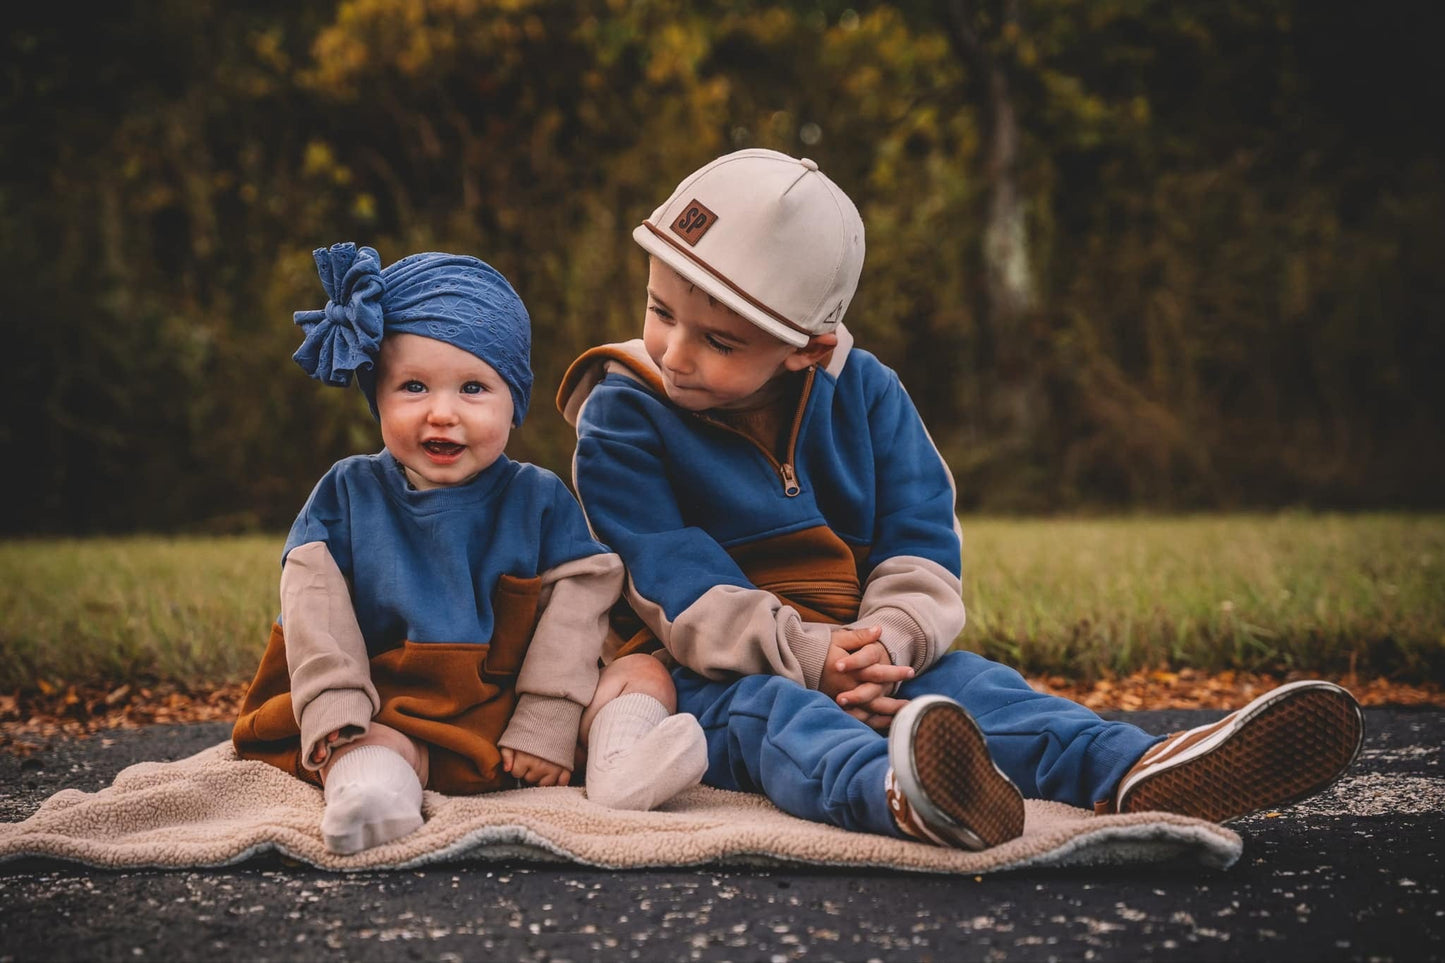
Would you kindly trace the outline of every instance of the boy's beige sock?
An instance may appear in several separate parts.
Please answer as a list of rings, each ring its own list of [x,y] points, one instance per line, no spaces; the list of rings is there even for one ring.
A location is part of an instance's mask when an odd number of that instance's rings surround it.
[[[630,693],[615,698],[600,710],[589,731],[586,789],[588,799],[615,809],[650,810],[700,782],[707,767],[706,737],[695,717],[689,714],[670,714],[660,701],[643,693]]]
[[[325,809],[321,823],[322,836],[328,849],[338,854],[351,854],[407,835],[422,826],[422,785],[412,765],[398,753],[386,747],[371,745],[352,749],[336,761],[327,774],[324,787]]]

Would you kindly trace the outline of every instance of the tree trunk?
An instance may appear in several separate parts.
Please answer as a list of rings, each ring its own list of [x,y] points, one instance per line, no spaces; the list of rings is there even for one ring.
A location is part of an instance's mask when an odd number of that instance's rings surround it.
[[[985,280],[985,317],[980,320],[993,341],[992,389],[988,403],[990,420],[996,441],[1006,450],[1025,448],[1033,442],[1042,414],[1041,370],[1030,330],[1031,315],[1037,301],[1024,208],[1018,186],[1019,129],[1007,69],[979,40],[973,6],[968,0],[951,0],[948,7],[948,29],[953,48],[968,66],[981,113],[987,196],[982,254]],[[1019,0],[1004,0],[1000,27],[1019,23]]]

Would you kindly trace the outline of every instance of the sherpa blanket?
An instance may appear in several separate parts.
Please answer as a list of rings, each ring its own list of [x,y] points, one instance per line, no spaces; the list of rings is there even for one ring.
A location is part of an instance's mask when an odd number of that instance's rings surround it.
[[[1058,803],[1028,800],[1023,836],[983,852],[965,852],[827,826],[788,816],[761,796],[695,787],[654,812],[615,811],[590,802],[579,787],[530,788],[469,797],[425,793],[423,828],[399,840],[348,857],[327,852],[318,830],[324,802],[320,791],[266,764],[237,759],[229,741],[171,763],[143,762],[122,770],[110,786],[92,794],[72,789],[57,791],[23,822],[0,824],[0,862],[25,857],[57,858],[105,868],[191,868],[229,865],[271,852],[330,871],[401,869],[460,860],[524,860],[574,863],[608,869],[733,865],[810,866],[883,869],[969,875],[1045,867],[1104,866],[1176,861],[1209,868],[1225,869],[1239,858],[1243,843],[1235,832],[1205,821],[1160,812],[1102,816]]]

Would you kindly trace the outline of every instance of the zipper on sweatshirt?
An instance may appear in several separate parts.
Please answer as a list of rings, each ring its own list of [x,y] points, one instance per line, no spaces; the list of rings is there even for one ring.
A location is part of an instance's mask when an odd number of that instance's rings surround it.
[[[778,468],[783,484],[784,494],[792,498],[801,492],[793,465],[795,458],[796,445],[803,418],[817,371],[816,366],[811,366],[808,370],[791,427],[785,451],[786,460]]]
[[[778,470],[783,482],[784,493],[789,497],[794,497],[800,493],[800,489],[793,466],[789,463],[784,463],[778,466]]]
[[[710,424],[743,438],[760,451],[780,477],[784,494],[788,497],[796,497],[801,491],[794,465],[797,442],[803,418],[816,374],[816,365],[808,369],[790,429],[783,461],[779,461],[773,452],[739,429],[707,415],[698,416]]]

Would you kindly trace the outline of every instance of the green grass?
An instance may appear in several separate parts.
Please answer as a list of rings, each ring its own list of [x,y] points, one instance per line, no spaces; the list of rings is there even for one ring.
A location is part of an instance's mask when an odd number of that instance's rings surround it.
[[[279,562],[284,536],[262,537],[150,537],[7,541],[0,545],[0,692],[66,682],[125,681],[148,678],[189,683],[245,681],[253,674],[278,608]]]
[[[1440,681],[1445,670],[1445,515],[1317,515],[1290,513],[1274,515],[1209,515],[1194,517],[1031,521],[964,519],[964,595],[971,617],[959,644],[1031,671],[1080,678],[1158,667],[1337,673],[1351,670],[1409,681]]]
[[[1032,672],[1079,678],[1157,667],[1334,673],[1355,670],[1412,682],[1445,680],[1445,515],[1316,515],[1292,514],[1081,520],[964,519],[964,591],[970,621],[958,644]],[[0,692],[72,683],[160,679],[191,684],[247,681],[254,670],[276,609],[281,536],[230,538],[21,539],[0,543]]]

